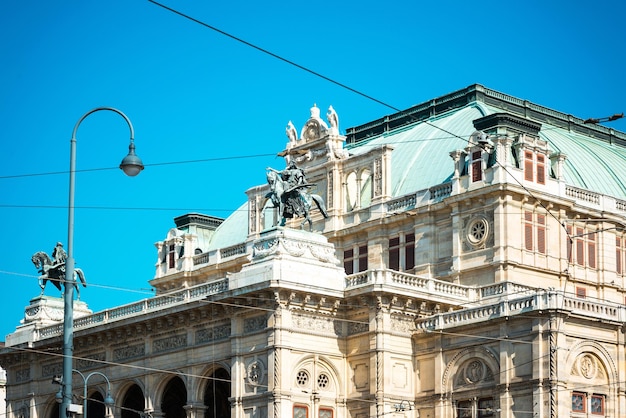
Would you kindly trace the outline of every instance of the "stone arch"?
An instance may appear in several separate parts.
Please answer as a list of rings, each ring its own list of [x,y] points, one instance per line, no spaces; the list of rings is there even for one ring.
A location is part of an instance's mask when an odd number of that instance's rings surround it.
[[[197,384],[193,386],[192,391],[195,395],[195,399],[201,400],[203,397],[209,385],[211,380],[211,376],[219,369],[225,369],[230,376],[231,373],[230,364],[227,362],[214,362],[216,363],[211,363],[205,366],[199,374],[201,378],[197,379]]]
[[[260,208],[258,216],[260,217],[259,222],[260,232],[271,228],[279,223],[281,219],[281,215],[279,212],[279,208],[274,206],[274,204],[269,197],[265,197],[260,200]]]
[[[308,355],[303,357],[295,364],[290,381],[293,387],[304,390],[332,393],[338,396],[341,394],[342,383],[340,378],[340,374],[336,367],[329,361],[322,356]],[[306,382],[304,380],[303,372],[307,372]],[[327,379],[324,379],[322,375],[326,375]]]
[[[346,210],[349,212],[356,208],[359,202],[358,199],[359,192],[358,189],[358,176],[356,171],[351,171],[346,173],[344,183],[344,199]]]
[[[463,376],[469,383],[473,379],[477,379],[473,383],[476,387],[482,379],[489,376],[489,372],[493,378],[493,384],[497,385],[499,382],[499,376],[500,366],[496,354],[487,348],[483,347],[471,347],[459,351],[448,363],[445,369],[442,380],[442,386],[446,393],[452,393],[454,390],[455,382],[457,382],[458,372],[468,374]],[[473,371],[467,371],[466,367],[472,366],[471,361],[477,362],[477,366],[483,365],[482,375],[480,374],[473,375]]]
[[[210,418],[227,417],[231,415],[231,407],[229,399],[231,396],[231,374],[228,368],[221,365],[211,368],[207,376],[206,382],[203,386],[202,400],[205,407],[205,418]]]
[[[138,382],[132,382],[123,387],[119,392],[121,395],[119,400],[116,399],[116,403],[121,409],[119,417],[123,418],[141,418],[141,413],[146,410],[146,398],[144,388]]]
[[[360,189],[360,193],[359,197],[360,201],[360,207],[366,207],[370,206],[373,195],[373,190],[372,173],[370,168],[368,167],[361,169],[358,176],[358,184]]]
[[[573,385],[579,382],[585,382],[595,381],[595,385],[604,380],[608,388],[608,393],[613,393],[615,384],[618,380],[618,375],[617,366],[613,358],[607,350],[599,343],[595,341],[582,341],[571,347],[566,358],[566,370],[572,378],[570,381]],[[581,363],[585,363],[584,367]]]
[[[56,402],[56,398],[55,396],[51,396],[46,402],[46,408],[45,408],[43,416],[49,418],[59,418],[60,414],[60,407],[59,403]],[[8,409],[6,417],[11,416],[8,412],[10,411]]]
[[[104,395],[97,389],[92,389],[87,395],[87,412],[86,416],[90,418],[106,418],[106,407],[104,403]]]
[[[186,412],[184,407],[187,403],[187,386],[184,380],[179,376],[173,376],[163,382],[159,391],[160,397],[159,402],[155,402],[159,407],[165,418],[186,418]]]

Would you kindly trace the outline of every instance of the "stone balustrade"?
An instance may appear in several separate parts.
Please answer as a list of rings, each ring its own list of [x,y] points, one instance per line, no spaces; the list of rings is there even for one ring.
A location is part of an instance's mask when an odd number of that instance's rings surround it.
[[[502,298],[493,303],[471,308],[462,309],[455,311],[437,314],[427,318],[417,320],[415,324],[417,330],[428,332],[463,326],[500,318],[509,317],[534,311],[557,310],[567,311],[571,315],[580,315],[584,317],[606,322],[623,323],[626,319],[626,307],[613,303],[596,302],[583,299],[555,290],[544,290],[538,289],[532,295],[528,295],[528,291],[520,292],[511,292],[501,293]],[[510,291],[518,286],[507,284]]]
[[[170,293],[157,296],[117,307],[74,319],[74,329],[78,330],[110,323],[127,318],[194,301],[204,299],[206,296],[223,292],[228,290],[228,279],[226,278],[217,281],[203,284]],[[41,328],[36,330],[35,341],[57,336],[62,335],[63,331],[63,323],[61,323]]]

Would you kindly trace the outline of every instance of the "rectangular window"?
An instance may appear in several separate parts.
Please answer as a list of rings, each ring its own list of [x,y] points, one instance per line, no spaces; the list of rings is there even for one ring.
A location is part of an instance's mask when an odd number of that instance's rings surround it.
[[[415,266],[415,236],[414,232],[409,234],[405,235],[402,242],[400,237],[390,238],[388,243],[389,247],[389,261],[388,268],[397,271],[407,271],[413,269]],[[403,262],[401,265],[401,259]]]
[[[603,395],[592,395],[591,398],[590,410],[592,415],[604,415],[605,413],[605,403],[604,401],[605,399]]]
[[[168,255],[169,263],[169,268],[174,268],[175,266],[175,245],[173,244],[169,246],[169,251]]]
[[[400,239],[401,238],[398,237],[389,239],[389,269],[400,271]]]
[[[476,151],[472,153],[472,161],[471,165],[472,169],[472,182],[476,182],[482,180],[482,162],[481,153],[480,151]]]
[[[478,400],[478,417],[493,417],[494,415],[494,402],[493,398],[484,398]]]
[[[596,262],[596,236],[593,232],[592,234],[587,235],[587,264],[590,268],[594,268],[595,269],[597,267]]]
[[[578,298],[585,299],[586,297],[586,288],[580,287],[576,287],[576,297]]]
[[[471,401],[459,401],[457,404],[457,417],[460,418],[471,418],[472,416],[472,405]]]
[[[545,158],[543,155],[539,154],[537,156],[536,176],[536,180],[538,184],[545,184]]]
[[[405,270],[412,270],[415,266],[415,234],[412,233],[405,236]]]
[[[622,248],[622,244],[623,240],[620,237],[616,237],[616,272],[619,276],[623,274],[623,262],[622,257],[623,259],[624,249]]]
[[[580,227],[576,227],[575,230],[575,235],[569,238],[573,241],[568,246],[568,251],[570,254],[570,262],[583,266],[586,266],[592,268],[597,268],[597,257],[596,234],[594,231],[590,231]],[[568,227],[567,230],[568,234],[572,234],[572,228]]]
[[[333,409],[329,408],[321,407],[319,408],[319,412],[318,414],[319,418],[333,418]]]
[[[533,181],[534,179],[534,174],[533,153],[527,150],[524,154],[524,176],[525,180],[529,181]]]
[[[542,214],[535,214],[531,211],[524,211],[524,248],[530,251],[534,250],[545,255],[546,251],[546,217]]]
[[[586,395],[583,393],[574,392],[572,395],[572,412],[579,412],[583,413],[586,412]]]
[[[575,239],[576,245],[576,263],[580,265],[584,265],[585,264],[584,253],[584,242],[582,238],[583,233],[583,229],[581,228],[576,228],[576,232],[577,238]]]
[[[359,247],[358,264],[358,270],[359,272],[366,271],[368,268],[368,259],[367,246],[365,245],[366,246],[361,246]]]
[[[537,214],[536,217],[537,239],[537,250],[539,253],[546,254],[546,219],[545,215]]]
[[[353,274],[354,272],[354,250],[351,249],[349,250],[344,251],[344,269],[347,275]]]
[[[567,244],[566,248],[568,261],[572,264],[574,262],[573,251],[572,227],[568,226],[566,227],[567,237]]]
[[[524,218],[525,216],[524,232],[525,249],[533,251],[533,213],[530,211],[525,211]]]
[[[308,406],[304,405],[294,405],[293,410],[293,418],[308,418]]]

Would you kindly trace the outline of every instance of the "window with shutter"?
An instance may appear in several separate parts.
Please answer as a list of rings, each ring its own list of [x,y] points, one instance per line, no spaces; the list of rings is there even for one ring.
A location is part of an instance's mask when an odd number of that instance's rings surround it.
[[[532,222],[533,214],[531,211],[525,211],[524,215],[525,217],[524,231],[525,245],[526,250],[533,250],[533,226]]]
[[[482,164],[481,153],[480,151],[476,151],[472,153],[472,181],[474,182],[482,180]]]
[[[533,172],[534,167],[533,160],[533,153],[528,151],[526,151],[524,155],[524,176],[525,180],[529,181],[533,181],[534,177]]]
[[[596,268],[596,253],[595,234],[590,234],[589,236],[588,234],[587,253],[587,265],[592,268]]]
[[[537,217],[537,250],[539,253],[546,254],[546,219],[545,215],[537,214],[536,219]]]
[[[616,270],[617,274],[623,274],[623,269],[622,260],[623,254],[622,245],[622,241],[620,237],[616,237]]]
[[[536,176],[536,180],[538,184],[545,184],[545,158],[543,155],[539,154],[537,156]]]

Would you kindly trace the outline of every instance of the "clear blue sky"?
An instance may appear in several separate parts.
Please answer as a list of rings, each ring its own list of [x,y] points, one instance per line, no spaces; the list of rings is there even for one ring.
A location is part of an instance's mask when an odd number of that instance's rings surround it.
[[[129,129],[122,118],[111,112],[98,112],[85,119],[78,131],[77,170],[112,169],[78,172],[76,190],[75,257],[91,286],[81,291],[82,298],[94,312],[151,296],[148,281],[153,277],[157,258],[154,243],[164,239],[176,216],[192,211],[225,217],[246,200],[245,189],[264,183],[265,166],[284,167],[283,159],[273,156],[285,148],[285,125],[291,119],[299,131],[315,102],[324,114],[331,104],[339,114],[341,131],[393,112],[393,110],[166,10],[146,0],[79,0],[39,1],[5,0],[0,11],[0,138],[0,223],[4,246],[0,256],[0,283],[3,289],[0,340],[15,330],[30,299],[40,294],[36,270],[29,258],[40,249],[50,253],[57,241],[67,242],[69,146],[72,131],[79,118],[94,107],[109,106],[122,110],[134,124],[137,152],[147,166],[138,178],[126,178],[116,167],[127,152]],[[607,116],[626,111],[626,24],[626,5],[621,1],[528,1],[509,6],[500,1],[386,1],[339,1],[334,3],[279,1],[256,2],[235,0],[218,2],[162,0],[168,6],[399,109],[403,109],[475,83],[582,118]],[[626,119],[610,123],[616,129],[626,132]],[[49,284],[45,294],[58,297],[61,293]]]

